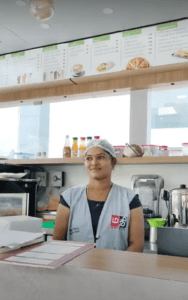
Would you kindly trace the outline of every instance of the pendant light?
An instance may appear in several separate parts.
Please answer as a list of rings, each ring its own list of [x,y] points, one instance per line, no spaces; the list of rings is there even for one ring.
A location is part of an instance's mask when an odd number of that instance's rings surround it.
[[[44,21],[49,19],[53,16],[54,12],[54,1],[52,0],[30,0],[30,9],[31,13],[37,20]]]

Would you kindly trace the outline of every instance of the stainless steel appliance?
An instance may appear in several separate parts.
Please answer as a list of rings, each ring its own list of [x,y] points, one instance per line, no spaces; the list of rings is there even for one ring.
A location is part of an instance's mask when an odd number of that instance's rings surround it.
[[[188,188],[186,187],[187,186],[183,184],[178,188],[177,188],[170,190],[170,193],[167,193],[165,198],[164,196],[163,199],[168,201],[169,199],[169,207],[168,222],[168,226],[171,227],[175,226],[176,225],[184,226],[188,226]]]
[[[148,174],[149,175],[133,175],[131,179],[131,187],[134,191],[137,195],[138,194],[143,206],[144,219],[145,233],[145,239],[147,240],[149,239],[150,231],[150,226],[148,222],[147,223],[147,219],[152,218],[160,218],[161,216],[159,213],[159,206],[161,194],[161,191],[164,187],[164,180],[161,176]]]

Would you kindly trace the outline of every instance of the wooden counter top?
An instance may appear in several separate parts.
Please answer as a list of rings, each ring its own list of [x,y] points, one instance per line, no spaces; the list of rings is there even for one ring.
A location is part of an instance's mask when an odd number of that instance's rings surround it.
[[[126,252],[114,250],[92,249],[54,270],[24,266],[0,263],[0,300],[18,300],[22,299],[31,300],[63,300],[120,300],[124,299],[129,300],[187,300],[188,290],[188,260],[184,258],[172,257],[149,254]]]
[[[127,274],[147,277],[154,278],[171,280],[188,282],[188,259],[186,258],[172,256],[152,254],[121,251],[115,250],[108,250],[96,248],[88,251],[80,256],[75,258],[71,261],[70,261],[65,265],[69,266],[85,268],[94,269],[111,272]]]

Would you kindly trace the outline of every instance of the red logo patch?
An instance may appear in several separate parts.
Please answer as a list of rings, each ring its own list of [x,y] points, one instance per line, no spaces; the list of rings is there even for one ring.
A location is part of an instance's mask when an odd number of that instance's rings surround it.
[[[111,222],[110,227],[113,228],[117,228],[118,230],[120,221],[120,216],[116,215],[112,215],[111,220]]]

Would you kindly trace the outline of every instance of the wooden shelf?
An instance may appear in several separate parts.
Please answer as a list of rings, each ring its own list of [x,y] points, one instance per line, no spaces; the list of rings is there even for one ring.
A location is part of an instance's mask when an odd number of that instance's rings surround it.
[[[187,81],[188,79],[188,62],[183,63],[178,63],[170,65],[158,66],[143,69],[128,71],[124,70],[117,72],[83,77],[70,79],[34,84],[23,85],[11,87],[0,88],[0,102],[11,102],[23,100],[26,101],[36,99],[48,99],[55,97],[67,96],[85,94],[89,93],[129,88],[134,90],[147,88],[153,85],[164,83]]]
[[[117,164],[120,165],[134,165],[161,164],[187,164],[188,162],[188,156],[182,156],[178,157],[138,157],[132,158],[118,157],[117,160]],[[20,160],[16,160],[18,159],[12,160],[0,160],[0,164],[4,164],[23,165],[74,165],[80,165],[84,164],[84,162],[82,158],[50,158],[48,159],[40,159]]]

